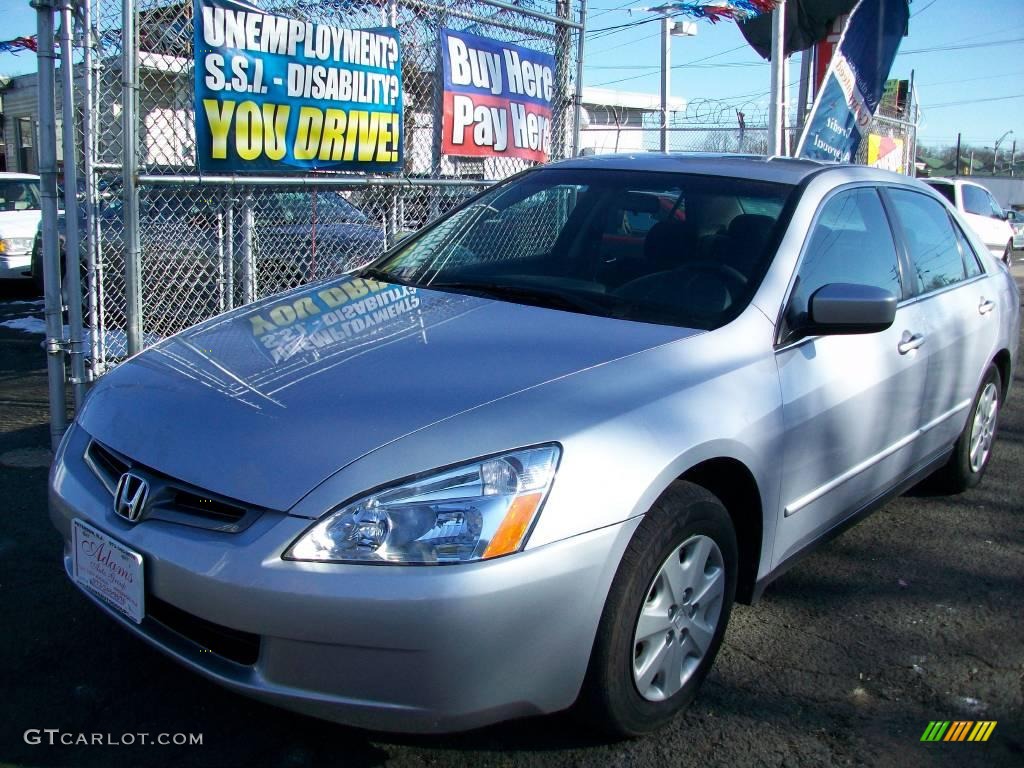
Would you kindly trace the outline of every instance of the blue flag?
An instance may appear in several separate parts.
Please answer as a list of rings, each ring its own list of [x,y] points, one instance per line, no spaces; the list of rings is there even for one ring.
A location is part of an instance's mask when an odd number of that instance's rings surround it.
[[[797,152],[798,157],[837,162],[850,162],[857,152],[861,140],[866,133],[883,94],[886,79],[907,26],[909,11],[907,0],[861,0],[854,9],[830,65],[801,137]]]

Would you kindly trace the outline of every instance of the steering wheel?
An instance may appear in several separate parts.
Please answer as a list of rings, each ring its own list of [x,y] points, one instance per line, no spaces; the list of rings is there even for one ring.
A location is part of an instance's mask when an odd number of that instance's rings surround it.
[[[670,292],[676,295],[685,293],[702,274],[708,274],[720,280],[729,295],[730,299],[740,294],[746,289],[748,282],[747,278],[735,268],[728,265],[716,262],[703,260],[690,262],[678,268],[646,275],[626,283],[614,291],[613,295],[625,298],[643,299],[654,293]]]

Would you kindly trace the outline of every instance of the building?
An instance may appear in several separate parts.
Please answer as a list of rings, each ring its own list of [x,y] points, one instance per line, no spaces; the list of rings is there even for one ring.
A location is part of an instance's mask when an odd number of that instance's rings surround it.
[[[618,152],[646,151],[657,147],[651,141],[657,142],[657,131],[651,129],[661,124],[661,111],[660,96],[598,88],[584,87],[582,92],[583,114],[580,148],[581,154],[598,154]],[[685,99],[671,98],[669,102],[670,120],[672,112],[682,112],[686,106]]]

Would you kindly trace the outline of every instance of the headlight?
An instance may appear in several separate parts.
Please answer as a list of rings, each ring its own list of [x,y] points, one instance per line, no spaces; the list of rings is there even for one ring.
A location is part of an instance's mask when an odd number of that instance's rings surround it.
[[[400,563],[432,564],[464,562],[491,558],[519,551],[553,483],[561,448],[548,445],[490,457],[426,475],[377,491],[332,512],[297,539],[284,555],[284,559],[323,562]]]
[[[2,238],[0,241],[0,253],[27,253],[31,251],[33,242],[32,238]]]

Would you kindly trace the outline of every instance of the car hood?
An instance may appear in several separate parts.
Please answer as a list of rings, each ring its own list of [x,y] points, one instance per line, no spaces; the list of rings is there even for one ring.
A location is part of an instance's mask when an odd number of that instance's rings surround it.
[[[41,210],[24,210],[22,211],[0,211],[0,238],[35,238],[41,217]]]
[[[156,471],[211,492],[272,509],[287,510],[327,477],[376,448],[464,411],[560,377],[693,334],[693,330],[603,318],[464,295],[433,291],[343,276],[302,288],[211,320],[164,341],[124,363],[97,381],[78,419],[85,430],[105,445]]]

